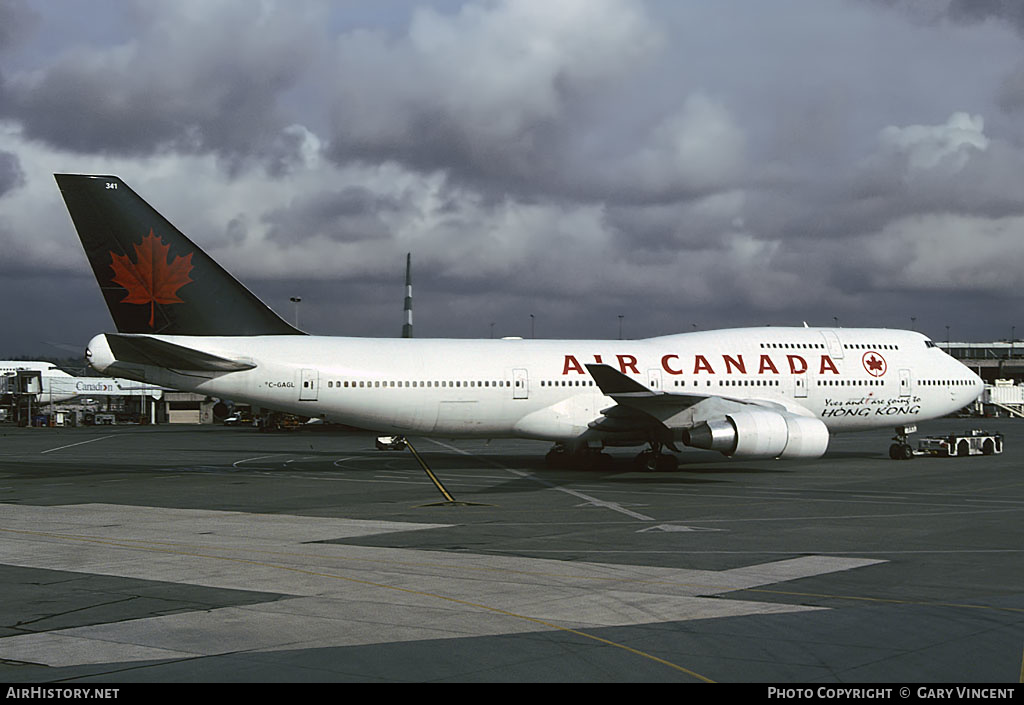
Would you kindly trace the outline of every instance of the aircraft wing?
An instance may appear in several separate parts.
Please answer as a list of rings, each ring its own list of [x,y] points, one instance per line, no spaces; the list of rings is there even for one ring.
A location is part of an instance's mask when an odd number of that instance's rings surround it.
[[[589,427],[601,431],[622,433],[644,429],[653,430],[663,439],[671,436],[671,429],[689,428],[704,420],[754,406],[765,407],[784,412],[784,407],[768,401],[743,399],[710,394],[665,392],[651,389],[606,364],[585,364],[595,382],[604,394],[615,400],[616,406],[602,410],[602,417],[591,423]]]
[[[660,442],[675,450],[674,441],[679,440],[690,446],[721,451],[727,455],[759,457],[819,457],[827,450],[829,431],[820,420],[807,415],[807,409],[787,408],[786,404],[762,399],[746,399],[709,394],[675,393],[652,390],[607,365],[588,363],[587,368],[603,393],[615,401],[617,405],[601,411],[602,416],[590,423],[589,428],[615,438],[641,437]]]
[[[709,395],[678,393],[670,393],[652,390],[606,364],[585,364],[595,382],[604,394],[611,397],[621,404],[649,412],[661,407],[682,410],[707,399]]]
[[[181,370],[221,372],[227,372],[251,369],[257,366],[252,362],[228,359],[198,350],[150,337],[107,333],[105,337],[112,353],[117,361]]]

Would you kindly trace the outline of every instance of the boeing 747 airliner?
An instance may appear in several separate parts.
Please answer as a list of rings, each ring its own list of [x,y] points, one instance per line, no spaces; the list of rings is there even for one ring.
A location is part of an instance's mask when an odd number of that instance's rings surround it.
[[[56,175],[57,182],[118,331],[94,336],[86,354],[99,372],[388,433],[442,437],[521,438],[553,441],[549,459],[591,461],[606,446],[647,446],[636,458],[645,469],[673,470],[679,445],[715,450],[732,457],[817,458],[826,451],[831,433],[890,426],[896,429],[957,411],[978,397],[984,387],[979,377],[917,332],[882,329],[772,327],[696,332],[638,340],[471,340],[410,338],[378,339],[309,336],[282,320],[116,176]],[[905,439],[889,448],[891,457],[910,457]]]

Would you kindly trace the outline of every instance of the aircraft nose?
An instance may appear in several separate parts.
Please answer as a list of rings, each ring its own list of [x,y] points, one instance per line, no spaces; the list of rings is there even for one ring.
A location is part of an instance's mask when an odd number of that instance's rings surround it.
[[[975,397],[980,396],[984,392],[985,386],[984,380],[978,375],[972,372],[973,379],[974,383]]]
[[[964,394],[965,404],[969,404],[976,400],[984,392],[985,386],[984,380],[976,373],[960,363],[961,369],[961,375],[966,369],[966,374],[968,378],[969,382]]]

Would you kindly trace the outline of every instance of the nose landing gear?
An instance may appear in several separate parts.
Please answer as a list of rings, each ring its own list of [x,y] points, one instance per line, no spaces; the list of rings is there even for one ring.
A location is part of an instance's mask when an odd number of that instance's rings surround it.
[[[891,439],[895,441],[889,448],[889,458],[896,460],[908,460],[914,458],[914,451],[908,440],[908,435],[917,431],[916,425],[911,425],[907,426],[899,426],[895,428],[896,435]]]

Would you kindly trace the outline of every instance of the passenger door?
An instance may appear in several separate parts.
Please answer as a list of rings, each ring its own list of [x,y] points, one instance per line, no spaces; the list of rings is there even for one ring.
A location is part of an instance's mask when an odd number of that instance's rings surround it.
[[[526,369],[520,368],[512,369],[513,393],[513,399],[528,399],[529,395],[528,380],[528,373]]]
[[[899,369],[899,393],[900,397],[909,397],[911,394],[912,388],[911,370],[907,369]]]
[[[302,369],[300,372],[300,379],[299,400],[304,401],[316,401],[318,398],[318,371],[314,369]]]
[[[651,390],[660,391],[662,387],[662,374],[660,369],[654,368],[648,370],[647,376],[648,380],[648,386]]]

